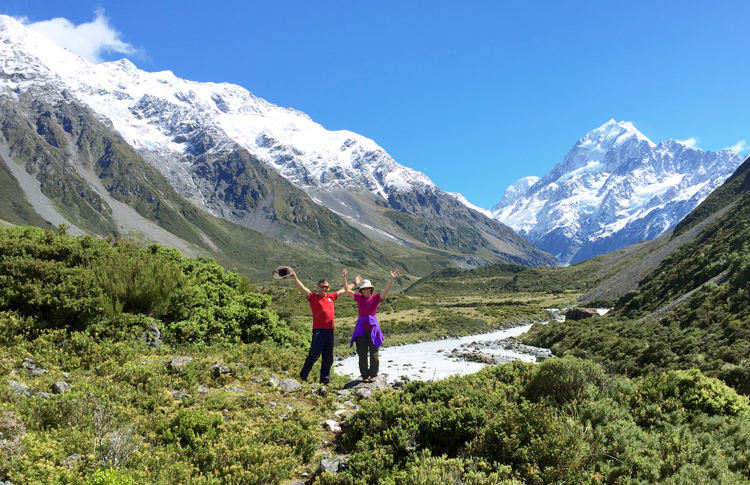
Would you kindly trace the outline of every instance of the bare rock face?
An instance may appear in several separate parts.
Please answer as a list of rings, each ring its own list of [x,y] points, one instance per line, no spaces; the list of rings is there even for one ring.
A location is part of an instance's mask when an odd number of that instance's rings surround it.
[[[572,308],[565,314],[566,320],[573,320],[577,321],[596,316],[599,314],[595,308]]]

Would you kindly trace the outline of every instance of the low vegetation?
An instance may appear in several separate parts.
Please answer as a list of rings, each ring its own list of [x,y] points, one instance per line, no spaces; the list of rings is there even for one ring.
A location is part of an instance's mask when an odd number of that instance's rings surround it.
[[[596,358],[563,357],[538,364],[514,363],[489,367],[476,374],[429,383],[412,382],[399,391],[387,389],[357,403],[360,409],[344,420],[341,434],[323,425],[339,411],[338,393],[347,380],[336,375],[326,395],[314,381],[295,392],[282,392],[273,381],[296,376],[309,344],[309,306],[290,282],[260,285],[205,258],[188,258],[161,246],[65,235],[64,226],[56,234],[27,226],[0,230],[0,479],[19,484],[281,484],[297,480],[321,485],[370,484],[724,483],[735,484],[750,482],[750,408],[739,375],[736,386],[722,371],[747,367],[742,359],[746,302],[736,295],[746,282],[747,262],[731,257],[733,294],[724,293],[726,285],[704,286],[690,302],[719,305],[717,315],[708,321],[699,313],[673,313],[658,320],[645,318],[645,326],[617,326],[647,316],[660,304],[632,303],[619,318],[593,318],[594,324],[538,325],[533,338],[546,339],[559,355],[587,350]],[[505,264],[473,270],[449,270],[418,283],[401,275],[397,285],[379,312],[389,344],[460,335],[549,318],[545,309],[566,307],[598,277],[584,266],[527,270]],[[356,308],[351,298],[337,302],[338,354],[346,354]],[[703,348],[705,361],[663,360],[675,348],[676,340]],[[336,453],[349,455],[346,470],[336,474],[321,472],[319,462]],[[613,343],[620,355],[605,354],[597,338]],[[364,274],[382,287],[386,279]],[[725,366],[736,351],[737,367]],[[53,390],[61,383],[72,386],[68,391]]]

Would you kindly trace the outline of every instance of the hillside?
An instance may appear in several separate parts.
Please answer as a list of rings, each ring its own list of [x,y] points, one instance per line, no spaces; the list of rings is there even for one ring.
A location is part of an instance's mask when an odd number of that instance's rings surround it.
[[[661,241],[665,245],[675,245],[654,270],[640,275],[637,291],[618,311],[596,320],[550,325],[533,329],[525,341],[550,348],[558,355],[586,351],[593,358],[612,370],[634,376],[656,371],[697,368],[709,375],[717,377],[744,393],[750,393],[747,356],[750,349],[750,301],[746,294],[750,273],[750,250],[747,241],[750,236],[750,194],[747,182],[750,164],[746,161],[729,180],[700,206],[676,229],[669,241]]]

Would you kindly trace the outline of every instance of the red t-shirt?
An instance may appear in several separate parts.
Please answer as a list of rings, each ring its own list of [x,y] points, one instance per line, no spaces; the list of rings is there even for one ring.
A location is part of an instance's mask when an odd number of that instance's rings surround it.
[[[308,299],[313,315],[313,329],[334,329],[334,302],[338,297],[338,293],[335,292],[326,294],[325,296],[320,296],[319,294],[311,292]]]

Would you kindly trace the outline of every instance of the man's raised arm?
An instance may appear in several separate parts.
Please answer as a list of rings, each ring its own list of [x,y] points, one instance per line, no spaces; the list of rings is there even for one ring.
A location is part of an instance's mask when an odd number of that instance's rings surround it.
[[[298,278],[298,277],[293,269],[290,269],[290,273],[294,280],[297,286],[305,297],[309,298],[311,291],[307,288],[304,285]]]

